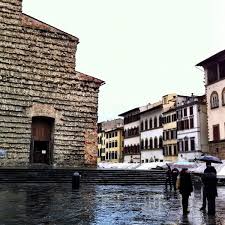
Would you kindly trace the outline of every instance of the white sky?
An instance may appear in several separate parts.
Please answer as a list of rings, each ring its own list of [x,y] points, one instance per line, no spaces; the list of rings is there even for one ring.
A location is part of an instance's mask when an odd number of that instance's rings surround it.
[[[118,0],[23,0],[23,12],[74,35],[80,39],[76,56],[77,70],[103,80],[107,83],[100,88],[99,101],[99,121],[117,118],[119,114],[133,108],[160,100],[163,95],[173,92],[184,95],[190,95],[192,92],[197,95],[204,94],[203,72],[194,67],[197,63],[220,51],[225,49],[225,1],[221,0]]]

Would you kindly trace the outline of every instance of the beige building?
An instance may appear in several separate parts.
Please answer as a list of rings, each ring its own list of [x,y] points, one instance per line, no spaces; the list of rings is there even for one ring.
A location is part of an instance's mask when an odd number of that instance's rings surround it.
[[[114,120],[108,121],[100,123],[98,123],[98,162],[122,162],[123,156],[124,135],[122,134],[124,133],[123,128],[123,120],[121,119],[116,119]]]
[[[209,149],[209,153],[218,156],[223,159],[225,159],[225,100],[225,50],[224,50],[212,56],[197,64],[196,66],[200,66],[204,68],[205,76],[205,81],[206,95],[207,103],[208,125],[208,133]]]

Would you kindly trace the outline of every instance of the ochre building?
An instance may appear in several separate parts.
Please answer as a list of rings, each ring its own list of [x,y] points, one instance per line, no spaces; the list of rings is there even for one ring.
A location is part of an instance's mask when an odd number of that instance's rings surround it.
[[[47,164],[56,167],[92,166],[96,165],[97,157],[97,119],[98,97],[99,88],[103,83],[103,81],[76,71],[75,66],[76,59],[75,55],[77,46],[79,42],[78,38],[64,32],[29,16],[22,13],[22,0],[0,0],[0,147],[1,151],[0,166],[11,166],[22,167],[34,164]]]

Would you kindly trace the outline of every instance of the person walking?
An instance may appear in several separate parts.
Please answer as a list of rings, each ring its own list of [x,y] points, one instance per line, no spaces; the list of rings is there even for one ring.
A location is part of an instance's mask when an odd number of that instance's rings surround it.
[[[205,188],[206,186],[204,176],[204,174],[211,171],[216,174],[217,174],[217,172],[215,168],[211,165],[211,162],[206,162],[206,170],[205,168],[204,173],[202,177],[202,186],[203,184],[202,191],[202,199],[203,197],[202,207],[199,209],[205,211],[206,209],[206,203],[207,199],[206,192],[206,188]]]
[[[215,215],[216,210],[215,209],[215,199],[218,195],[217,194],[217,180],[216,171],[214,167],[210,165],[208,165],[204,172],[203,177],[202,175],[202,180],[204,187],[203,186],[203,191],[205,195],[205,199],[203,199],[203,204],[205,204],[204,206],[206,207],[206,201],[207,198],[208,210],[208,214],[211,215]]]
[[[172,189],[171,178],[171,172],[172,174],[171,169],[169,165],[168,168],[166,172],[166,178],[165,185],[167,190],[168,182],[171,190]]]
[[[188,209],[188,205],[189,195],[190,197],[192,190],[193,192],[193,187],[190,173],[189,173],[187,168],[183,168],[180,173],[180,185],[179,189],[180,193],[182,196],[182,202],[183,214],[185,214],[189,213]]]
[[[172,180],[174,191],[176,191],[176,188],[177,178],[179,174],[179,170],[177,168],[173,168],[171,172],[172,176]]]

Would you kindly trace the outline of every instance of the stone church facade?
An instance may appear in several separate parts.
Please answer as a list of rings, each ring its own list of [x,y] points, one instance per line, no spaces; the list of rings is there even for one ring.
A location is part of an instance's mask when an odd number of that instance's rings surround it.
[[[32,164],[46,164],[58,167],[93,166],[96,164],[97,154],[97,121],[98,97],[99,87],[104,83],[101,80],[76,71],[75,68],[76,59],[75,55],[77,46],[79,39],[60,30],[22,13],[22,0],[0,0],[0,147],[1,153],[0,162],[0,166],[13,167],[23,167]]]

